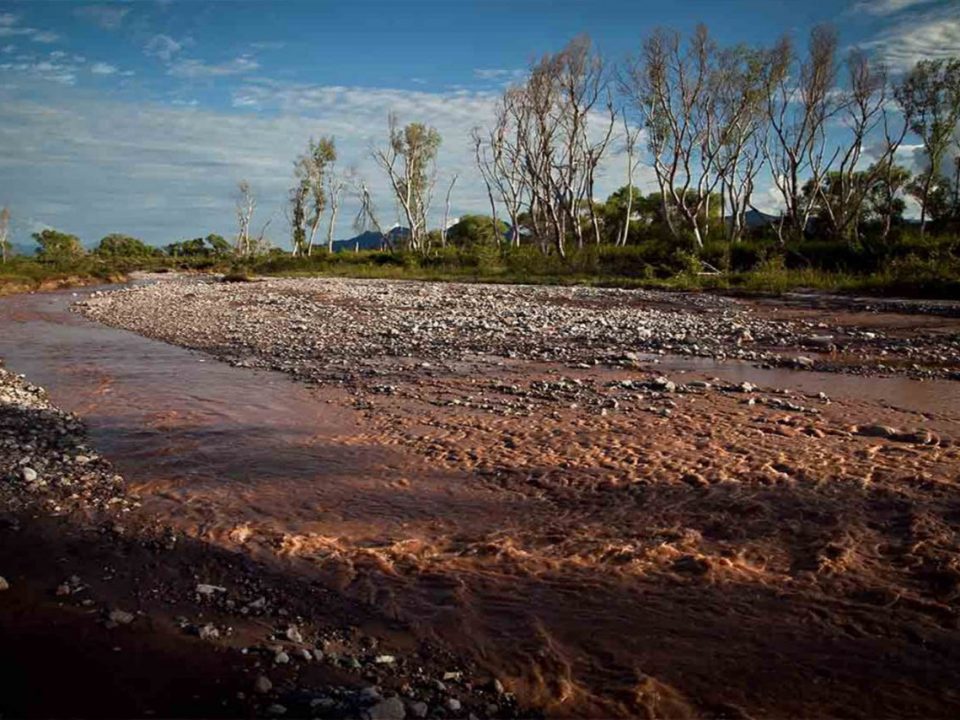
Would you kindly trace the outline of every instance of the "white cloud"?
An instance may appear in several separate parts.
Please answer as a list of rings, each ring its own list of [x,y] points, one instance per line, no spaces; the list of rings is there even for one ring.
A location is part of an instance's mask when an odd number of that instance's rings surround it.
[[[183,48],[184,44],[164,34],[156,34],[147,43],[144,48],[144,52],[149,56],[156,57],[166,62],[168,62]]]
[[[280,41],[258,41],[250,43],[251,49],[258,50],[275,50],[284,48],[287,43]]]
[[[17,62],[0,63],[0,72],[22,75],[31,79],[56,83],[63,85],[75,85],[77,78],[78,66],[68,62],[62,62],[52,54],[49,60],[38,60],[29,56],[20,56],[16,58]]]
[[[31,41],[47,44],[54,43],[60,39],[60,35],[54,32],[46,31],[39,31],[31,35]]]
[[[382,223],[390,226],[398,217],[386,180],[369,155],[371,148],[384,142],[388,112],[397,111],[401,122],[422,121],[437,127],[443,139],[438,158],[438,187],[445,188],[453,172],[460,174],[452,199],[451,216],[488,211],[486,193],[474,164],[470,128],[488,123],[499,93],[461,90],[434,93],[386,88],[292,85],[260,80],[244,82],[233,95],[234,104],[243,111],[217,112],[204,109],[188,96],[178,96],[167,105],[148,105],[95,100],[77,91],[48,92],[46,101],[0,97],[4,110],[0,120],[0,196],[9,197],[10,204],[92,241],[111,231],[130,232],[158,245],[212,231],[230,235],[234,224],[233,196],[236,182],[243,177],[252,183],[259,197],[258,224],[272,215],[271,237],[286,244],[283,207],[292,179],[292,162],[312,137],[330,134],[336,138],[340,168],[355,168],[371,187]],[[604,197],[623,183],[622,142],[615,140],[598,174],[597,197]],[[347,197],[334,236],[351,237],[357,200]],[[59,212],[37,210],[38,197],[67,197],[69,208]],[[646,190],[652,189],[649,171],[643,168],[634,182]],[[439,224],[443,202],[435,201],[430,224]],[[255,107],[270,112],[250,113]]]
[[[118,73],[118,68],[110,64],[103,62],[95,62],[90,67],[90,72],[96,75],[112,75]]]
[[[99,4],[80,7],[75,9],[74,13],[78,16],[90,20],[104,29],[113,30],[119,28],[122,24],[124,19],[131,10],[129,6]]]
[[[11,26],[16,24],[18,17],[10,13],[0,13],[0,26]]]
[[[884,31],[873,40],[861,44],[862,47],[875,53],[895,70],[907,70],[920,60],[946,58],[960,56],[960,18],[954,13],[945,13],[937,11],[911,18]]]
[[[172,76],[189,79],[199,79],[235,75],[253,71],[260,67],[258,62],[253,58],[247,55],[242,55],[226,62],[217,64],[212,64],[191,58],[186,58],[173,62],[170,66],[168,72]]]
[[[4,54],[11,54],[16,51],[16,46],[12,44],[7,44],[0,49]]]
[[[920,6],[927,5],[937,0],[864,0],[855,4],[851,10],[854,13],[864,13],[876,16],[887,16],[895,14]]]

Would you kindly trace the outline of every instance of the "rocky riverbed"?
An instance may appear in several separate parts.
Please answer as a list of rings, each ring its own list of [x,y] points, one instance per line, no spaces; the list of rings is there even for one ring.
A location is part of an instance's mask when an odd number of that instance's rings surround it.
[[[480,676],[444,649],[422,645],[397,648],[362,629],[372,618],[310,584],[252,564],[182,534],[159,517],[146,512],[109,461],[91,449],[82,419],[53,405],[43,389],[0,366],[0,624],[5,640],[0,655],[11,670],[0,679],[0,711],[11,716],[176,716],[363,717],[378,720],[441,716],[514,717],[515,702],[496,678]],[[57,693],[43,692],[53,677],[58,684]],[[390,633],[404,633],[399,624]]]
[[[18,365],[32,368],[94,427],[95,446],[124,470],[130,509],[86,541],[101,553],[50,551],[49,558],[89,556],[151,590],[96,609],[105,632],[134,632],[156,623],[192,651],[232,649],[199,664],[238,679],[217,700],[243,694],[244,712],[304,714],[393,715],[451,717],[543,712],[559,716],[726,717],[956,715],[960,710],[960,536],[957,531],[960,420],[955,377],[958,322],[946,308],[817,304],[632,291],[319,279],[224,283],[207,278],[176,279],[79,298],[68,314],[68,298],[0,307]],[[46,597],[74,575],[93,587],[94,567],[68,572],[51,560]],[[30,573],[7,571],[14,558],[0,556],[0,571],[16,590]]]
[[[650,353],[748,361],[761,365],[825,371],[908,374],[917,377],[960,377],[960,333],[955,322],[927,329],[917,323],[891,328],[863,313],[835,318],[821,311],[797,312],[771,304],[759,305],[713,295],[573,287],[509,286],[325,279],[272,279],[249,283],[224,283],[213,280],[178,279],[106,294],[96,294],[76,308],[89,317],[163,340],[209,352],[236,363],[281,370],[306,378],[321,379],[356,372],[384,358],[415,357],[422,361],[455,361],[476,354],[569,363],[607,364],[633,360]]]

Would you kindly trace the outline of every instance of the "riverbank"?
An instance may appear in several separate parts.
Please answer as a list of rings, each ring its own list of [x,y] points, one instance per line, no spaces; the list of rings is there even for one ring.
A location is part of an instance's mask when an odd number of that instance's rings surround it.
[[[487,717],[513,716],[512,699],[441,648],[396,641],[410,634],[401,623],[387,622],[300,578],[267,567],[187,535],[144,507],[110,462],[91,447],[82,418],[54,407],[43,389],[0,367],[0,629],[5,639],[0,654],[8,670],[0,680],[0,711],[15,717],[81,716],[86,717],[237,717],[246,716],[379,717],[426,716],[432,709],[453,706]],[[388,630],[388,640],[370,633],[371,626]],[[48,692],[51,677],[57,678],[58,692]]]
[[[249,404],[250,427],[205,420],[214,398],[171,403],[169,385],[151,390],[146,375],[111,382],[112,408],[128,397],[163,397],[163,436],[136,435],[138,454],[177,453],[177,466],[203,463],[202,482],[191,476],[142,484],[146,500],[189,537],[208,537],[224,549],[286,562],[361,607],[387,607],[416,631],[476,660],[527,704],[557,715],[921,715],[946,718],[960,711],[953,689],[960,678],[957,508],[960,418],[955,392],[957,320],[951,317],[789,303],[755,303],[711,296],[637,291],[309,279],[234,283],[174,279],[151,286],[91,296],[76,307],[85,316],[195,350],[228,361],[194,381],[232,386],[238,412]],[[279,386],[255,401],[267,369],[282,371],[314,389],[315,411]],[[259,435],[289,421],[288,444],[279,447]],[[183,384],[196,374],[189,362],[178,373]],[[278,393],[285,408],[259,405]]]

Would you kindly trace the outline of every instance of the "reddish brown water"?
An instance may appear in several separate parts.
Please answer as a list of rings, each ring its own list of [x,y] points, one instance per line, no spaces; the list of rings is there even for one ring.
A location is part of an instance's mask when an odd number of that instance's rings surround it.
[[[95,444],[144,496],[145,508],[200,537],[324,578],[347,594],[433,634],[486,663],[527,699],[560,714],[700,714],[805,715],[950,714],[959,709],[960,667],[954,601],[931,593],[911,564],[890,563],[891,553],[951,552],[960,505],[955,495],[956,450],[878,452],[860,439],[785,437],[753,418],[758,412],[722,398],[702,411],[679,411],[671,422],[650,416],[521,420],[394,402],[364,416],[336,391],[315,392],[276,373],[229,367],[200,354],[87,322],[67,311],[72,292],[12,297],[0,302],[0,354],[8,366],[47,388],[57,403],[86,417]],[[747,366],[672,359],[661,368],[828,393],[844,406],[823,423],[828,430],[846,419],[899,422],[931,413],[939,433],[960,428],[956,384],[756,370]],[[934,498],[914,485],[887,489],[884,484],[913,476],[944,483]],[[691,471],[727,481],[696,491],[678,479]],[[694,573],[671,568],[687,555],[706,564]],[[844,570],[819,575],[824,556]],[[475,472],[485,461],[495,460],[499,472]],[[885,488],[886,496],[865,490],[871,483]],[[880,408],[882,400],[904,412]]]

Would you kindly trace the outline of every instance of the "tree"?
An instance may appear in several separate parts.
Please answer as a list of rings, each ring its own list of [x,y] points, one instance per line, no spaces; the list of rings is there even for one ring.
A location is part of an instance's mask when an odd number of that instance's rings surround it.
[[[137,238],[120,233],[113,233],[102,238],[94,252],[97,256],[115,258],[143,258],[157,254],[157,250]]]
[[[389,140],[386,148],[374,150],[373,158],[387,174],[397,201],[404,214],[410,234],[410,247],[417,252],[427,250],[426,235],[426,223],[436,176],[435,162],[441,139],[437,130],[421,123],[411,123],[400,129],[395,115],[391,113],[388,120]]]
[[[867,170],[867,176],[874,179],[867,195],[866,203],[868,217],[879,219],[881,227],[881,239],[886,241],[894,223],[900,223],[905,209],[905,202],[901,196],[910,181],[910,172],[903,167],[895,164],[888,158],[882,164],[876,163]]]
[[[333,253],[333,236],[343,193],[349,183],[353,173],[349,170],[346,175],[333,171],[329,172],[327,178],[327,196],[329,200],[331,212],[327,230],[327,251]]]
[[[447,238],[451,245],[462,247],[488,246],[496,247],[509,230],[504,222],[495,220],[489,216],[477,215],[465,215],[457,223],[450,227],[447,233]]]
[[[827,156],[827,124],[838,112],[839,106],[834,89],[837,72],[836,59],[837,40],[835,31],[830,26],[818,25],[810,33],[807,59],[800,61],[796,58],[790,40],[785,37],[771,50],[764,77],[768,120],[772,131],[770,140],[764,151],[770,164],[774,183],[783,200],[786,212],[778,227],[778,234],[782,243],[785,221],[795,238],[803,236],[814,208],[815,196],[802,193],[806,177],[814,187],[819,187],[837,155]]]
[[[310,192],[309,186],[304,182],[300,182],[290,190],[289,196],[290,212],[289,219],[292,232],[292,252],[295,257],[308,255],[307,248],[307,205]]]
[[[74,260],[84,255],[85,251],[80,240],[77,236],[50,229],[45,229],[40,232],[32,234],[32,238],[40,245],[37,251],[38,258],[44,261],[59,262]]]
[[[334,137],[321,137],[318,141],[310,140],[306,153],[298,158],[295,164],[295,174],[299,181],[298,186],[292,192],[294,196],[304,195],[294,202],[302,202],[303,208],[304,241],[299,244],[294,242],[294,253],[310,256],[317,232],[320,225],[327,201],[327,187],[329,170],[337,158]]]
[[[443,219],[440,231],[440,241],[441,247],[445,247],[446,243],[450,209],[451,207],[451,195],[458,178],[458,174],[455,173],[452,178],[446,193]]]
[[[238,223],[238,230],[236,244],[236,254],[242,257],[250,255],[252,250],[250,230],[253,216],[256,206],[256,201],[250,184],[245,180],[241,180],[238,184],[236,200],[236,211]]]
[[[10,219],[10,212],[7,207],[3,207],[0,211],[0,262],[6,263],[10,249],[9,235]]]
[[[230,243],[220,235],[211,233],[206,236],[205,242],[209,247],[214,255],[221,256],[229,254],[231,250]]]
[[[921,178],[921,184],[916,187],[918,200],[921,206],[921,236],[925,234],[926,222],[931,209],[931,193],[934,189],[934,184],[939,181],[943,159],[960,119],[960,59],[920,60],[895,88],[895,97],[909,123],[910,129],[921,139],[927,159],[927,167]]]
[[[714,192],[722,180],[734,181],[732,169],[755,130],[758,103],[762,93],[760,74],[748,57],[720,51],[711,39],[705,26],[700,24],[685,46],[678,32],[657,30],[644,43],[640,57],[630,62],[620,82],[647,132],[648,148],[660,192],[663,214],[674,238],[683,236],[673,218],[678,217],[692,235],[695,248],[700,249],[709,230],[709,219],[717,213],[711,210],[711,202],[722,200]],[[739,193],[735,197],[740,203],[743,195]]]

